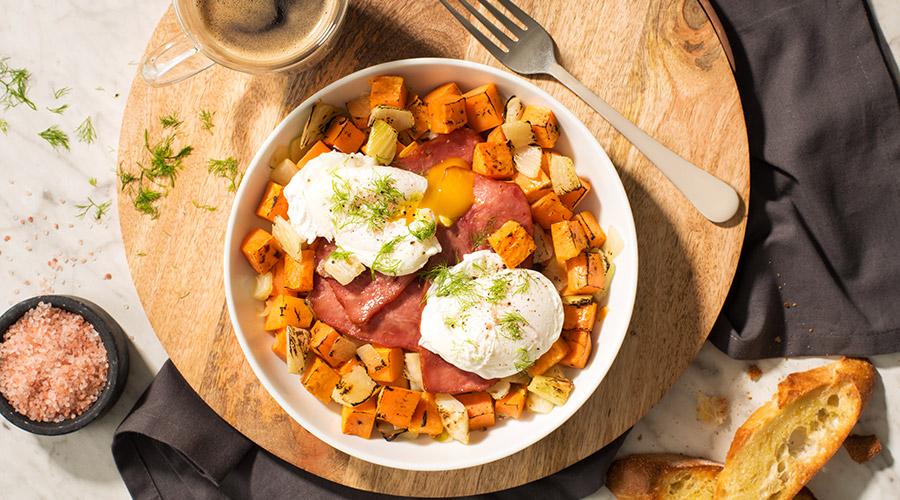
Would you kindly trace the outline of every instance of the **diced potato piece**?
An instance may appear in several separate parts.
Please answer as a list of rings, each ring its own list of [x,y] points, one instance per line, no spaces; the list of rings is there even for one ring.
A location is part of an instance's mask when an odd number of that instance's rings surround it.
[[[362,404],[355,406],[343,406],[341,416],[341,429],[344,434],[360,436],[365,439],[369,439],[375,424],[376,404],[376,398],[369,398]]]
[[[577,206],[586,196],[590,192],[591,186],[589,182],[584,178],[580,178],[581,183],[580,187],[562,195],[560,195],[560,199],[563,203],[565,205],[573,211]]]
[[[284,260],[282,257],[273,268],[271,272],[273,273],[272,286],[270,293],[270,297],[276,297],[280,295],[287,295],[293,297],[297,297],[297,292],[287,289],[284,285]]]
[[[511,149],[506,144],[485,142],[476,144],[473,157],[472,170],[477,173],[496,179],[508,179],[512,177],[515,171]]]
[[[588,331],[592,331],[597,316],[598,304],[592,295],[576,295],[563,298],[564,321],[563,324],[563,330],[578,329],[583,329]]]
[[[516,121],[518,122],[504,123],[501,127],[504,135],[516,150],[537,144],[531,125],[527,122],[523,121]]]
[[[560,134],[557,121],[552,111],[548,108],[530,105],[525,107],[521,120],[531,123],[537,144],[545,148],[553,148]]]
[[[505,105],[505,111],[504,115],[506,123],[514,122],[522,120],[525,107],[520,98],[516,96],[511,96],[507,101]]]
[[[343,336],[332,327],[318,320],[311,330],[311,339],[310,346],[312,350],[332,367],[336,367],[353,358],[356,352],[357,344],[353,341]]]
[[[534,220],[546,230],[550,230],[553,223],[571,219],[572,215],[571,210],[562,203],[557,194],[553,192],[549,192],[531,204],[531,210]]]
[[[435,395],[435,399],[441,420],[445,429],[452,439],[465,444],[469,444],[469,423],[468,414],[465,406],[451,395],[439,393]]]
[[[443,432],[443,425],[438,408],[436,403],[434,394],[426,392],[422,392],[421,397],[411,420],[408,431],[417,434],[426,434],[433,437],[437,436]]]
[[[556,260],[562,263],[577,255],[588,247],[588,241],[580,224],[573,221],[565,220],[551,224],[551,234]]]
[[[421,393],[400,388],[387,386],[383,388],[378,397],[376,413],[376,418],[390,423],[402,428],[407,428],[410,424],[411,419],[421,397]]]
[[[324,153],[331,152],[331,148],[322,141],[321,140],[314,143],[311,147],[303,156],[297,163],[297,167],[301,169],[311,160],[315,158]]]
[[[340,380],[340,375],[319,357],[311,356],[311,359],[304,371],[301,377],[301,383],[311,394],[324,403],[328,403],[331,399],[334,389]]]
[[[548,181],[546,187],[550,187],[549,178],[541,168],[543,157],[543,150],[538,146],[525,146],[514,149],[514,163],[517,171],[531,178],[538,178],[547,177]]]
[[[285,329],[280,329],[276,334],[271,345],[271,349],[282,361],[286,361],[286,354],[287,338]]]
[[[496,231],[488,237],[488,241],[494,250],[503,260],[507,267],[511,269],[516,267],[522,262],[535,250],[536,246],[532,238],[521,224],[512,220],[510,220],[505,223]]]
[[[286,354],[286,360],[288,372],[292,374],[297,374],[301,373],[306,364],[308,355],[311,336],[309,330],[288,325],[285,329],[287,339]]]
[[[525,409],[533,413],[546,414],[551,412],[555,406],[553,403],[533,392],[527,390],[527,394],[525,402]]]
[[[354,125],[361,130],[365,129],[368,125],[370,112],[373,106],[371,106],[368,95],[363,95],[346,103],[347,110]]]
[[[423,100],[414,94],[411,94],[406,108],[412,113],[414,120],[413,126],[406,130],[410,140],[416,140],[428,131],[428,108]]]
[[[261,274],[268,272],[278,262],[282,255],[282,251],[278,243],[272,235],[266,231],[261,229],[254,229],[243,240],[241,246],[241,250],[248,262],[255,271]]]
[[[288,219],[287,212],[288,205],[285,198],[282,194],[284,186],[280,184],[270,181],[267,185],[260,203],[257,208],[256,215],[273,223],[276,215],[280,216],[284,219]]]
[[[503,105],[501,101],[495,83],[489,83],[465,93],[464,95],[467,118],[467,122],[470,127],[477,132],[481,132],[500,125],[503,123]]]
[[[561,337],[570,349],[567,355],[559,361],[559,364],[574,368],[583,369],[590,355],[592,347],[591,331],[582,329],[563,330]]]
[[[289,325],[301,328],[309,328],[312,323],[313,317],[312,309],[304,299],[285,295],[279,295],[274,298],[265,320],[264,329],[268,331],[279,330]]]
[[[504,378],[499,380],[490,387],[484,391],[491,395],[492,398],[496,400],[503,398],[509,391],[511,386],[511,382],[506,378]]]
[[[566,262],[568,284],[567,286],[572,294],[588,294],[600,292],[605,288],[605,277],[608,267],[608,260],[602,252],[583,252],[577,256],[570,259]]]
[[[553,186],[554,192],[560,196],[569,192],[581,186],[581,180],[576,173],[573,161],[568,157],[555,152],[551,152],[546,157],[548,170]]]
[[[295,163],[290,158],[286,158],[270,172],[270,180],[283,186],[289,183],[292,178],[299,170]]]
[[[397,108],[381,105],[372,108],[369,119],[368,126],[370,126],[377,120],[382,120],[393,128],[398,132],[406,130],[415,125],[415,119],[412,112],[404,108]]]
[[[276,147],[276,150],[273,154],[268,163],[269,167],[274,169],[276,167],[285,159],[289,158],[289,147],[283,144]]]
[[[289,255],[285,254],[284,281],[284,286],[289,289],[298,292],[310,292],[313,288],[315,250],[301,250],[301,260],[296,260]]]
[[[455,82],[447,82],[434,89],[423,98],[423,102],[427,104],[436,99],[442,97],[449,95],[452,96],[463,96],[461,90]]]
[[[529,369],[532,376],[540,375],[547,371],[552,366],[556,364],[560,360],[565,357],[568,352],[568,346],[560,337],[551,345],[550,349],[541,356]]]
[[[535,224],[533,228],[534,230],[534,236],[535,250],[533,253],[533,262],[542,264],[553,257],[552,239],[543,229],[539,224]]]
[[[348,154],[357,152],[366,140],[366,134],[358,129],[348,118],[340,116],[333,119],[322,141],[328,146]]]
[[[502,127],[495,127],[487,136],[486,142],[495,143],[499,143],[508,144],[509,142],[505,136],[503,132]]]
[[[495,417],[493,399],[487,392],[474,392],[456,395],[455,398],[465,406],[469,420],[469,431],[482,430],[495,425]]]
[[[551,184],[549,176],[538,168],[537,177],[529,177],[520,171],[516,172],[513,176],[513,182],[520,186],[525,195],[528,202],[533,203],[550,192]]]
[[[370,376],[375,380],[384,384],[393,382],[401,377],[404,363],[403,351],[399,348],[394,348],[369,344],[364,344],[357,349],[357,354],[364,363]]]
[[[413,141],[397,153],[397,158],[402,159],[407,157],[414,153],[417,148],[419,144],[417,142]]]
[[[500,415],[518,419],[525,407],[527,391],[525,386],[517,384],[513,384],[507,394],[495,402],[495,412]]]
[[[399,76],[379,76],[371,79],[370,84],[371,88],[369,98],[370,104],[373,109],[378,106],[383,105],[399,108],[404,108],[407,101],[407,89],[403,78]]]
[[[552,378],[539,375],[534,377],[528,387],[529,392],[539,395],[540,397],[549,401],[555,405],[560,406],[565,404],[574,387],[572,381],[562,378]]]
[[[562,264],[551,258],[544,262],[543,265],[542,274],[550,280],[556,289],[560,292],[566,288],[568,284],[567,268],[565,264]]]
[[[420,354],[417,352],[404,352],[404,360],[403,377],[409,380],[411,390],[416,390],[421,391],[424,386],[423,381]]]
[[[577,221],[581,226],[585,234],[589,241],[591,248],[601,248],[607,240],[606,234],[599,225],[591,212],[584,211],[574,216],[572,220]]]
[[[447,134],[467,124],[467,118],[465,104],[465,100],[462,96],[448,95],[436,98],[430,101],[426,101],[428,109],[428,121],[430,130],[435,133],[442,134]]]
[[[377,392],[378,384],[369,377],[363,364],[354,364],[347,372],[342,375],[333,392],[332,399],[336,402],[345,406],[357,406],[363,404]]]

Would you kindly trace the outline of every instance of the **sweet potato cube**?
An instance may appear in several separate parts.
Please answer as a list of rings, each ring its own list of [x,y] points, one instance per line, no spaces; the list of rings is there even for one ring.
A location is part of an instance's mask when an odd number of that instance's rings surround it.
[[[471,128],[477,132],[481,132],[498,126],[503,123],[503,118],[504,104],[501,100],[496,87],[495,83],[489,83],[468,92],[464,94],[468,124]]]
[[[535,250],[536,246],[532,237],[521,224],[512,220],[508,220],[503,226],[488,237],[488,241],[494,250],[503,260],[507,267],[511,269],[516,267],[522,262]]]
[[[310,348],[320,357],[332,367],[338,367],[354,358],[356,349],[356,344],[342,335],[329,325],[318,320],[310,331],[311,335]]]
[[[345,153],[352,153],[357,152],[366,140],[366,134],[358,129],[348,118],[340,116],[333,119],[322,141],[328,146]]]
[[[556,119],[553,113],[550,109],[544,107],[528,105],[525,110],[521,120],[530,122],[537,144],[544,148],[553,148],[559,136],[559,127]]]
[[[443,424],[433,394],[427,392],[423,392],[411,419],[408,429],[410,432],[418,434],[426,434],[433,437],[439,435],[443,430]]]
[[[449,95],[445,95],[427,102],[428,112],[428,123],[431,131],[440,134],[447,134],[466,125],[467,121],[467,117],[465,107],[465,99],[461,96]]]
[[[537,177],[529,177],[518,171],[514,174],[512,180],[521,188],[525,195],[528,202],[532,203],[548,193],[551,187],[551,181],[549,177],[544,171],[540,170]]]
[[[555,255],[558,262],[563,263],[569,259],[576,256],[588,247],[589,243],[580,224],[573,221],[565,220],[551,224],[551,234]]]
[[[309,161],[320,155],[324,153],[330,152],[333,150],[321,140],[315,143],[296,164],[298,168],[302,169]]]
[[[361,366],[365,368],[364,364],[359,360],[354,357],[341,364],[337,367],[337,371],[339,375],[343,376],[350,372],[355,366]]]
[[[563,330],[582,329],[591,332],[597,319],[598,304],[591,295],[586,295],[576,300],[568,301],[563,301],[564,320],[563,325]]]
[[[369,375],[372,379],[384,385],[391,384],[400,379],[403,372],[404,357],[402,349],[393,347],[388,347],[369,344],[364,344],[357,349],[357,354],[365,364]]]
[[[513,384],[507,394],[503,397],[497,400],[494,405],[496,414],[503,415],[516,419],[518,419],[524,409],[527,394],[527,390],[525,386],[517,384]]]
[[[591,189],[590,183],[585,178],[580,178],[581,184],[579,187],[559,196],[563,204],[567,206],[570,210],[574,210],[580,202],[584,199]]]
[[[486,142],[507,144],[509,142],[504,133],[501,127],[498,126],[491,130],[492,131],[488,134]]]
[[[286,362],[287,336],[286,329],[280,329],[276,334],[274,338],[271,346],[271,350],[281,359]]]
[[[591,212],[585,211],[574,216],[572,220],[578,222],[581,226],[589,242],[591,248],[600,248],[607,241],[607,235],[600,226]]]
[[[561,335],[562,340],[565,342],[569,349],[568,353],[558,362],[562,365],[580,369],[584,368],[589,357],[592,347],[591,335],[590,331],[582,329],[575,329],[571,330],[564,330]]]
[[[411,420],[422,394],[417,391],[412,391],[401,388],[387,386],[382,389],[377,401],[376,418],[390,423],[396,426],[406,428],[410,425]]]
[[[551,345],[550,349],[541,356],[529,369],[532,376],[540,375],[547,371],[549,368],[556,364],[568,354],[569,347],[561,337]]]
[[[462,96],[461,90],[455,82],[448,82],[437,87],[427,94],[425,96],[422,100],[427,104],[435,99],[449,95],[454,96]]]
[[[407,102],[407,90],[403,78],[399,76],[379,76],[371,79],[370,84],[371,88],[369,98],[371,108],[382,105],[398,108],[404,108]]]
[[[276,297],[279,295],[288,295],[293,297],[297,297],[297,292],[285,288],[284,283],[284,275],[285,261],[282,257],[272,269],[273,275],[273,286],[269,297]]]
[[[472,169],[475,172],[496,179],[510,179],[516,171],[511,148],[505,143],[484,142],[476,144],[473,156]]]
[[[313,313],[310,307],[304,299],[285,295],[280,295],[275,297],[267,315],[265,320],[264,329],[268,331],[278,330],[289,325],[300,328],[304,328],[308,329],[312,323],[313,317]]]
[[[470,431],[485,429],[495,424],[495,415],[493,398],[486,392],[472,392],[453,396],[464,405],[468,414]]]
[[[277,215],[286,220],[288,219],[287,212],[288,205],[286,199],[282,194],[284,186],[280,184],[270,181],[267,185],[260,203],[257,208],[256,213],[258,216],[270,222],[274,222],[274,217]]]
[[[355,435],[366,439],[370,438],[375,423],[376,403],[375,398],[370,398],[363,403],[354,407],[348,406],[342,406],[341,419],[341,429],[344,434]]]
[[[346,107],[354,126],[361,130],[367,129],[368,125],[369,117],[372,107],[370,103],[369,96],[364,95],[347,102]]]
[[[282,250],[273,236],[263,229],[254,229],[243,240],[241,246],[241,250],[251,266],[255,271],[261,274],[265,274],[278,262],[282,255]]]
[[[409,102],[406,108],[413,114],[414,122],[413,126],[403,132],[408,134],[410,140],[414,141],[428,131],[428,108],[424,101],[416,94],[410,94]]]
[[[552,224],[558,222],[571,219],[572,215],[571,210],[562,203],[557,194],[551,191],[546,194],[531,204],[531,212],[534,220],[546,230],[551,230]]]
[[[305,368],[301,377],[301,383],[311,394],[324,403],[328,403],[331,399],[332,393],[340,380],[340,375],[325,362],[320,358],[316,356],[310,356],[310,360]]]
[[[602,254],[597,252],[582,252],[582,253],[566,261],[568,283],[567,287],[572,294],[589,294],[599,292],[603,290],[605,285],[606,262]]]
[[[288,289],[297,292],[310,292],[313,288],[313,282],[315,267],[315,252],[312,250],[303,250],[301,253],[301,260],[295,260],[289,255],[285,253],[284,260],[284,286]]]

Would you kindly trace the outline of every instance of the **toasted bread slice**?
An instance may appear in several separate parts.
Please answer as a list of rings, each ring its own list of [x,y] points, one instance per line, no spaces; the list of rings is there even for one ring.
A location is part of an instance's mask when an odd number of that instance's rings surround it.
[[[723,468],[722,464],[702,459],[676,454],[659,453],[632,455],[618,460],[612,464],[607,474],[606,486],[620,500],[713,500],[718,475]],[[816,500],[811,492],[804,487],[794,500]]]
[[[872,393],[875,377],[875,369],[867,360],[844,358],[831,364],[803,372],[789,374],[778,386],[778,390],[773,399],[754,412],[737,431],[727,454],[724,467],[717,479],[716,498],[720,500],[749,499],[754,500],[779,500],[793,498],[809,480],[838,449],[853,427]]]

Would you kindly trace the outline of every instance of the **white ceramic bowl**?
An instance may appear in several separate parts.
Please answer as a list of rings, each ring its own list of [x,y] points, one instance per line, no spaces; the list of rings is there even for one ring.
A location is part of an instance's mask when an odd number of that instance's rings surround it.
[[[593,393],[607,372],[617,354],[628,327],[635,299],[638,263],[636,234],[630,206],[619,178],[607,155],[586,127],[568,110],[543,90],[508,72],[461,60],[428,58],[395,61],[371,67],[346,76],[315,93],[284,119],[271,134],[252,161],[238,191],[227,229],[224,259],[225,290],[232,324],[248,362],[263,385],[287,413],[307,430],[328,444],[352,456],[384,466],[412,470],[447,470],[476,466],[500,459],[526,448],[549,434],[574,414]],[[555,112],[562,133],[555,149],[573,158],[580,175],[587,177],[593,188],[579,208],[596,214],[602,227],[614,226],[624,239],[625,248],[615,259],[617,269],[608,300],[609,314],[595,329],[593,353],[585,369],[569,371],[575,387],[567,403],[548,414],[523,413],[521,420],[506,419],[484,432],[474,432],[470,446],[453,442],[441,443],[424,436],[414,440],[398,439],[390,443],[374,435],[370,440],[342,434],[340,426],[340,407],[335,403],[323,404],[302,388],[297,375],[288,374],[284,363],[270,351],[272,336],[263,329],[263,319],[259,315],[261,304],[250,296],[255,274],[239,250],[242,238],[253,228],[271,229],[271,225],[254,214],[269,177],[268,160],[279,145],[286,145],[299,134],[312,104],[319,100],[339,106],[360,95],[371,77],[388,74],[403,76],[410,87],[421,94],[447,81],[456,81],[464,91],[491,82],[495,83],[502,97],[517,95],[526,103],[549,107]]]

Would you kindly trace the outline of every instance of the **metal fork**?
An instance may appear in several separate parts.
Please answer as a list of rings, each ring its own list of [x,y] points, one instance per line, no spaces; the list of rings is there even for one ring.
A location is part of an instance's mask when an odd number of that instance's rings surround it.
[[[509,0],[496,0],[526,27],[521,27],[486,0],[478,0],[516,39],[512,39],[466,0],[458,0],[505,48],[498,46],[480,31],[464,16],[444,0],[439,0],[453,15],[490,53],[511,70],[524,75],[545,74],[553,76],[593,108],[663,172],[663,173],[706,218],[717,223],[728,221],[735,215],[739,207],[739,197],[735,190],[725,182],[689,162],[661,144],[631,122],[603,100],[558,64],[555,56],[553,40],[544,28]]]

